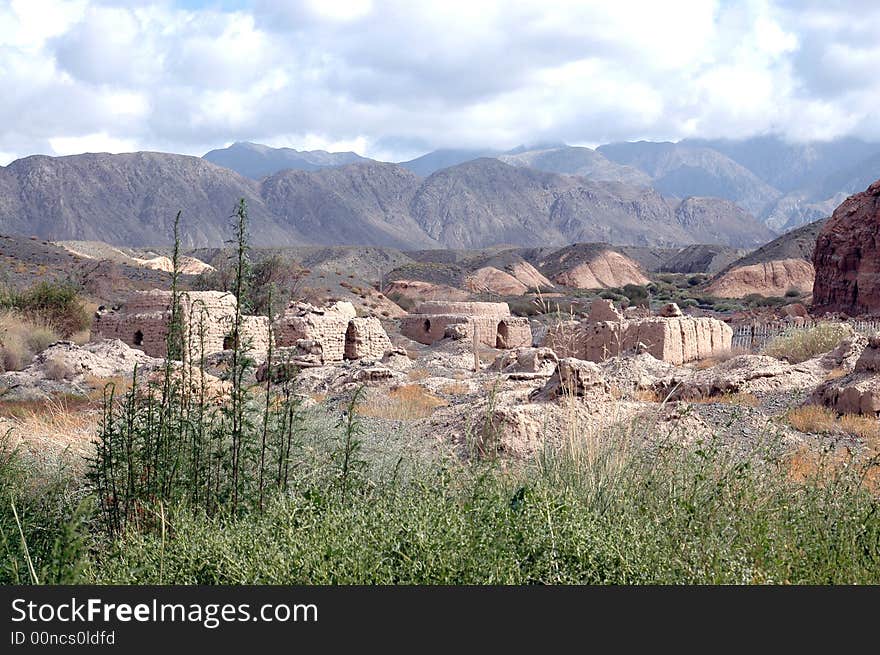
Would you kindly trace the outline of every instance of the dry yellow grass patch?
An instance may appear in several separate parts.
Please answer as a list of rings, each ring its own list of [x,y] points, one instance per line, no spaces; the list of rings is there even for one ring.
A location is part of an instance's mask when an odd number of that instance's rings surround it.
[[[786,457],[784,461],[788,478],[794,482],[801,483],[809,481],[818,481],[823,484],[830,482],[843,471],[855,467],[854,471],[860,476],[862,483],[867,490],[874,494],[880,493],[880,466],[875,459],[857,458],[846,448],[838,448],[829,453],[821,453],[804,446]]]
[[[840,417],[839,424],[842,431],[856,436],[862,439],[870,445],[876,447],[880,447],[880,422],[874,417],[851,414],[845,414]]]
[[[849,434],[860,438],[872,445],[880,446],[880,424],[876,418],[851,414],[845,414],[838,417],[837,413],[826,407],[818,405],[807,405],[789,411],[785,416],[790,426],[803,433],[840,433]]]
[[[843,369],[838,367],[833,369],[827,373],[823,380],[827,381],[841,378],[847,375],[847,372]]]
[[[655,390],[647,389],[642,390],[636,390],[634,393],[634,399],[638,401],[655,403],[659,403],[665,401],[665,396],[661,393]]]
[[[409,384],[395,388],[388,392],[387,396],[375,396],[366,402],[358,405],[357,410],[358,414],[365,416],[395,420],[415,420],[430,416],[438,407],[447,406],[448,402],[434,395],[419,385],[415,384]]]
[[[737,393],[731,393],[715,396],[710,396],[690,401],[696,403],[715,403],[742,406],[755,407],[759,405],[760,401],[754,394],[746,392],[739,392]]]
[[[12,445],[26,450],[35,460],[49,462],[65,453],[76,466],[85,466],[84,457],[92,455],[92,444],[101,413],[89,399],[62,398],[38,402],[0,403],[0,414],[9,417],[0,419],[0,430],[11,433]]]
[[[470,392],[470,386],[462,381],[457,381],[448,383],[439,389],[443,392],[450,395],[464,395]]]
[[[413,368],[408,371],[408,378],[412,381],[418,381],[423,380],[431,376],[428,370],[423,368]]]
[[[786,419],[790,426],[801,432],[808,433],[825,433],[835,431],[836,422],[837,416],[835,412],[823,406],[817,405],[808,405],[790,410],[786,415]]]
[[[715,366],[741,355],[750,354],[749,350],[742,348],[733,348],[717,352],[713,356],[696,361],[693,367],[697,370],[704,370]]]

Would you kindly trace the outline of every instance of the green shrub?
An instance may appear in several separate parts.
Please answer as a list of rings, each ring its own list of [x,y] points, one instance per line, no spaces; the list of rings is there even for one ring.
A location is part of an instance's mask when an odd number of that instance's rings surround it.
[[[746,465],[731,458],[717,443],[703,443],[700,448],[674,447],[655,453],[636,452],[621,458],[622,443],[613,441],[586,457],[565,452],[546,456],[524,467],[506,471],[482,464],[423,466],[406,478],[375,478],[345,499],[330,486],[306,481],[286,497],[274,499],[263,515],[205,517],[182,509],[169,517],[175,534],[163,544],[161,534],[128,533],[95,560],[87,574],[98,583],[255,584],[657,584],[847,583],[880,581],[880,517],[877,500],[858,486],[857,475],[842,474],[829,482],[798,486],[772,465]]]
[[[843,323],[823,322],[808,328],[791,328],[770,340],[763,349],[764,354],[794,363],[799,363],[834,349],[842,340],[851,336],[853,332],[851,327]]]
[[[76,287],[70,284],[64,283],[43,281],[23,292],[5,291],[0,297],[0,307],[15,310],[32,321],[50,326],[64,337],[88,329],[91,325],[91,317]]]
[[[12,446],[10,434],[0,431],[0,554],[0,584],[71,584],[79,582],[88,554],[87,547],[90,537],[87,529],[92,503],[75,490],[76,480],[65,470],[36,470],[36,465],[25,460],[21,453]]]
[[[645,286],[633,284],[626,284],[623,288],[623,293],[629,301],[630,305],[643,306],[647,306],[649,295],[648,290]]]

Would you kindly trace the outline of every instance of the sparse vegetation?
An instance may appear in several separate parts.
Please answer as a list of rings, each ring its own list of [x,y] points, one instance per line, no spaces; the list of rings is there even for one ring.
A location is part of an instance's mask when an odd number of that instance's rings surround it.
[[[0,292],[0,309],[13,310],[36,325],[49,326],[63,337],[88,329],[91,325],[91,317],[76,286],[65,283],[42,281],[25,291],[17,291],[10,289]]]
[[[357,405],[356,410],[359,415],[396,420],[413,420],[428,417],[439,407],[447,405],[448,403],[417,384],[407,384],[388,391],[387,397],[377,398]]]
[[[786,415],[786,420],[792,427],[801,432],[807,433],[830,434],[846,434],[858,437],[866,441],[875,442],[880,438],[880,426],[876,418],[851,414],[839,415],[831,409],[820,405],[809,404],[789,411]]]
[[[304,285],[310,271],[297,263],[276,254],[269,254],[256,259],[247,271],[242,286],[242,301],[249,311],[259,315],[268,315],[270,290],[275,307],[285,307],[292,301],[306,300],[310,292]],[[209,290],[234,291],[236,276],[236,261],[231,257],[221,263],[212,271],[207,271],[198,276],[193,285],[196,290]]]
[[[29,364],[35,355],[40,352],[59,339],[59,335],[55,330],[43,323],[22,315],[15,311],[0,311],[0,372],[20,370]]]
[[[772,339],[766,344],[763,350],[764,354],[794,363],[800,363],[806,360],[834,349],[841,341],[852,335],[852,329],[844,323],[823,322],[809,328],[791,329]]]

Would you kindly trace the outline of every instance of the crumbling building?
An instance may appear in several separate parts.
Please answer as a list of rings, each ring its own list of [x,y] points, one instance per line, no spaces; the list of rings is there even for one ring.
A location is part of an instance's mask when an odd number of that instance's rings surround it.
[[[494,348],[505,349],[532,346],[532,334],[527,318],[511,316],[508,303],[472,302],[449,302],[431,301],[422,303],[409,314],[401,319],[401,333],[417,342],[430,345],[444,338],[449,337],[464,339],[475,338],[477,343]]]

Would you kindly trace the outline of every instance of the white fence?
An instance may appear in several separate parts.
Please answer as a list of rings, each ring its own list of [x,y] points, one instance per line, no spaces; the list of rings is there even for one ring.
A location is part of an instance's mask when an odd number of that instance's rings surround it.
[[[802,323],[797,324],[784,321],[765,323],[754,322],[749,324],[742,324],[733,327],[732,348],[755,352],[760,351],[770,339],[787,331],[802,330],[809,329],[821,321],[808,320]],[[856,332],[873,335],[880,332],[880,320],[853,320],[845,322],[852,326]]]

